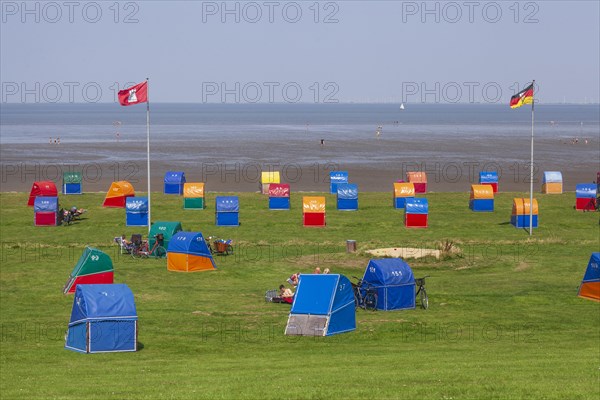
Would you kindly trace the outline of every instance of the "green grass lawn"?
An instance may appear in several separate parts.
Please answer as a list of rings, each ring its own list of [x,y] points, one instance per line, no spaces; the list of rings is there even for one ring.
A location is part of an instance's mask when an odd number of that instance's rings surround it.
[[[166,271],[166,260],[136,260],[120,255],[111,242],[114,236],[145,231],[126,227],[124,209],[102,209],[103,194],[61,197],[61,205],[89,208],[84,220],[67,227],[33,227],[33,209],[26,206],[27,194],[1,194],[1,375],[0,398],[16,398],[228,398],[384,398],[495,399],[518,398],[597,399],[600,391],[600,304],[575,296],[591,252],[599,250],[598,214],[574,211],[574,194],[539,195],[540,225],[533,237],[509,224],[513,198],[524,194],[498,193],[493,213],[470,213],[467,193],[429,193],[429,229],[404,229],[402,211],[392,209],[391,193],[360,193],[360,212],[337,212],[334,197],[327,195],[327,228],[302,228],[301,193],[292,194],[292,211],[269,211],[265,195],[240,193],[240,228],[214,226],[214,193],[209,193],[205,210],[182,210],[182,197],[153,194],[152,220],[181,221],[185,230],[234,239],[236,255],[216,257],[217,271],[186,274]],[[278,287],[292,272],[310,272],[317,266],[350,276],[361,276],[369,260],[364,250],[386,247],[436,248],[442,241],[452,241],[462,253],[443,259],[408,260],[416,276],[429,275],[430,309],[389,312],[357,310],[357,331],[325,338],[283,336],[290,306],[264,303],[264,291]],[[86,244],[108,251],[115,265],[115,282],[128,284],[135,296],[139,319],[140,352],[83,355],[64,349],[64,338],[74,296],[63,296],[61,289]],[[358,253],[345,254],[346,239],[357,240]]]

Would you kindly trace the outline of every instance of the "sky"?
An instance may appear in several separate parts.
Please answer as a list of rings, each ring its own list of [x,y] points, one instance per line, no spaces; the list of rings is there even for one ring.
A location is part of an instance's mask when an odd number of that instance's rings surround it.
[[[598,102],[600,97],[600,1],[315,1],[116,1],[28,2],[2,0],[1,4],[0,57],[1,103],[114,102],[117,90],[150,77],[150,100],[156,102],[225,103],[288,102],[328,103],[333,102],[483,103],[507,103],[512,95],[536,79],[536,101],[547,103],[569,103]]]

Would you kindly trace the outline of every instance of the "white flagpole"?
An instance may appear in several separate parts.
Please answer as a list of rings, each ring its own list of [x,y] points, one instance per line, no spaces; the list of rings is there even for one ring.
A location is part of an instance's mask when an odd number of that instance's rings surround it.
[[[146,80],[147,99],[146,104],[147,102],[147,179],[148,213],[148,231],[150,234],[151,224],[151,183],[150,160],[150,125],[149,102],[149,77]]]
[[[535,94],[532,97],[532,102],[531,115],[532,119],[531,134],[531,148],[530,171],[530,212],[529,231],[529,235],[532,236],[532,232],[533,224],[532,220],[533,218],[533,184],[534,166],[533,162],[534,140],[534,112]],[[533,80],[532,85],[532,90],[534,91],[535,80]]]

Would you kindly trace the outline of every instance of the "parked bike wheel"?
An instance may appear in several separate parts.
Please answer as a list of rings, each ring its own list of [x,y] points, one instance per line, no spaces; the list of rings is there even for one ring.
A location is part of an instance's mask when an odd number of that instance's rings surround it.
[[[167,253],[166,249],[162,246],[158,246],[155,250],[154,253],[154,257],[157,258],[166,258]]]
[[[67,226],[71,224],[72,220],[72,217],[68,214],[63,216],[62,224],[63,226]]]
[[[139,248],[134,248],[131,253],[132,257],[135,259],[149,258],[148,257],[148,251],[146,247],[143,246]]]
[[[353,283],[352,282],[352,287],[354,295],[355,305],[355,309],[357,309],[361,306],[360,301],[361,303],[361,298],[359,290],[359,286]]]
[[[208,248],[211,254],[214,254],[215,252],[211,244],[209,244],[211,243],[207,241],[206,244],[207,244],[207,248]]]
[[[377,297],[378,297],[376,293],[367,293],[364,300],[364,305],[366,310],[371,310],[373,311],[377,309]]]
[[[428,309],[428,296],[426,291],[424,287],[420,289],[420,300],[421,308],[426,309],[424,310]]]
[[[355,309],[359,309],[360,307],[360,300],[359,298],[355,296]]]

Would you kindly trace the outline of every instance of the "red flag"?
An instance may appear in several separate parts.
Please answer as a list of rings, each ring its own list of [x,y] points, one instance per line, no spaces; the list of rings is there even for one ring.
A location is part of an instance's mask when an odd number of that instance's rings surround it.
[[[134,86],[118,91],[118,97],[119,103],[123,106],[127,106],[146,102],[148,101],[147,82],[140,83]]]

